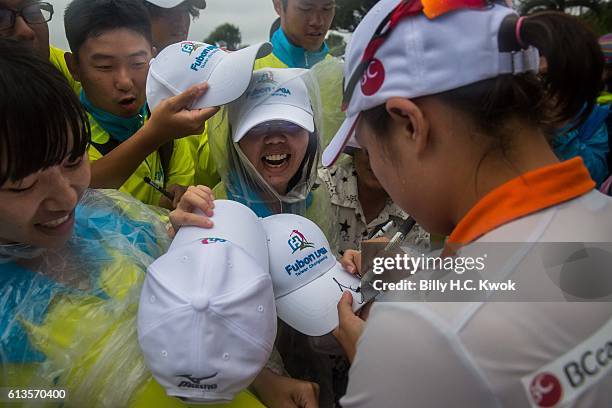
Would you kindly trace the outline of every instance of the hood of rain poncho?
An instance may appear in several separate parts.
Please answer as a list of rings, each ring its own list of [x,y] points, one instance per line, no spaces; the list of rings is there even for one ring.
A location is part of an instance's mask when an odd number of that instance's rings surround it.
[[[313,202],[312,191],[316,183],[322,148],[320,137],[323,128],[319,86],[309,71],[298,69],[283,69],[283,81],[268,81],[268,86],[263,90],[267,95],[260,98],[262,104],[292,81],[302,81],[306,86],[312,110],[315,131],[310,134],[308,149],[301,166],[289,183],[289,191],[283,195],[275,191],[259,173],[241,150],[239,144],[232,141],[232,128],[237,125],[229,119],[234,118],[236,109],[257,85],[257,77],[265,72],[267,78],[274,78],[275,69],[265,69],[256,72],[247,92],[237,101],[223,107],[221,111],[210,120],[209,134],[212,153],[229,199],[244,203],[261,217],[269,216],[275,213],[290,213],[304,215]],[[291,118],[277,118],[291,122]]]
[[[344,62],[337,58],[328,58],[317,64],[310,70],[310,74],[319,85],[323,116],[323,125],[321,133],[321,138],[324,150],[327,147],[345,120],[346,116],[342,109],[344,70]]]

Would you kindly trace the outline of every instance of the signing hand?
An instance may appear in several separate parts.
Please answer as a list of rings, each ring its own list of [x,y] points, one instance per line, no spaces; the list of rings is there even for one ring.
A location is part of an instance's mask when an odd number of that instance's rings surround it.
[[[319,386],[314,383],[295,379],[278,375],[268,369],[264,369],[258,376],[253,383],[253,385],[262,402],[269,408],[318,408]]]
[[[360,317],[353,312],[352,307],[353,300],[350,292],[345,292],[340,300],[338,304],[339,325],[333,332],[333,334],[343,348],[351,364],[356,353],[356,344],[363,331],[365,323]]]

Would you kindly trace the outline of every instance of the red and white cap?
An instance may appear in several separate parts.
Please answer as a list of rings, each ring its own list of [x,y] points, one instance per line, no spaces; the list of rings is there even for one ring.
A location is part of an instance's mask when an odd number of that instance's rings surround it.
[[[360,112],[379,106],[392,97],[415,98],[444,92],[504,74],[516,74],[539,70],[539,53],[534,47],[514,52],[503,52],[499,50],[498,37],[501,25],[505,18],[516,13],[510,8],[495,4],[484,8],[474,9],[467,8],[455,10],[434,19],[428,19],[422,12],[401,20],[371,57],[362,77],[357,83],[346,108],[347,118],[323,154],[323,166],[332,165],[346,146],[360,147],[353,136]],[[402,0],[381,0],[365,17],[354,33],[346,52],[345,77],[345,87],[356,82],[350,80],[363,62],[367,50],[371,48],[372,38],[386,18],[395,10]]]

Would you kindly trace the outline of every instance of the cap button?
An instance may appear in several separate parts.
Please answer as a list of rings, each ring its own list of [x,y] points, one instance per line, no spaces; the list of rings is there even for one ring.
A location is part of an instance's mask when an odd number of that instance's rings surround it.
[[[191,303],[193,308],[197,311],[201,312],[206,310],[209,306],[209,298],[204,295],[202,295],[192,299]]]

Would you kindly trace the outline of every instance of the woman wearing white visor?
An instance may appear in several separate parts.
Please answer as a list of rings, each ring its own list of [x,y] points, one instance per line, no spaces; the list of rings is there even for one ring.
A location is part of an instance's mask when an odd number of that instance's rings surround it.
[[[349,141],[368,151],[372,169],[392,199],[428,231],[449,236],[447,254],[468,252],[484,242],[525,243],[562,242],[599,243],[612,241],[612,200],[594,190],[595,185],[580,158],[560,163],[547,142],[552,130],[581,112],[589,112],[597,95],[602,63],[595,36],[574,17],[553,12],[520,18],[510,8],[476,1],[382,0],[369,12],[355,32],[347,52],[345,99],[348,119],[322,158],[325,165],[331,164]],[[572,303],[496,303],[492,302],[450,303],[375,302],[366,324],[350,311],[350,296],[346,295],[339,304],[340,326],[335,333],[353,360],[347,393],[341,402],[343,407],[518,407],[537,406],[612,407],[612,302]],[[549,73],[543,79],[537,76],[539,52],[546,58]],[[518,253],[509,265],[516,269],[528,258]],[[529,277],[537,281],[544,273],[540,265]]]
[[[210,123],[212,153],[223,181],[213,189],[216,198],[235,200],[247,205],[261,217],[282,213],[290,213],[305,216],[324,228],[330,224],[326,220],[330,216],[328,196],[324,190],[316,188],[317,171],[320,161],[321,144],[320,140],[321,118],[318,85],[309,72],[301,69],[265,69],[255,71],[248,89],[242,97],[226,106]],[[334,238],[326,234],[329,241],[334,242]]]

